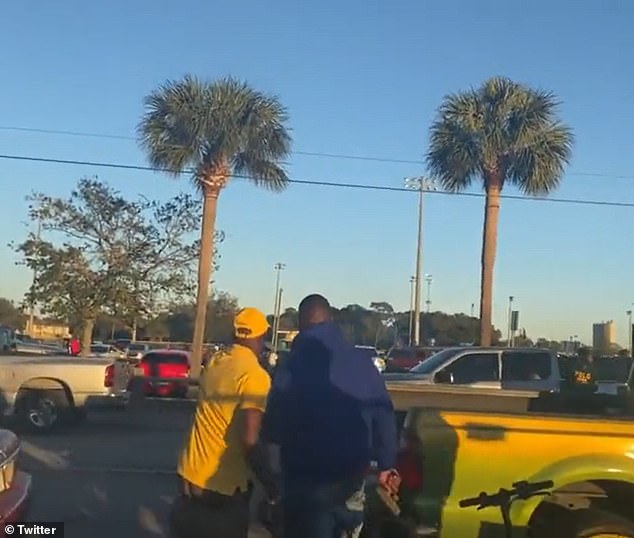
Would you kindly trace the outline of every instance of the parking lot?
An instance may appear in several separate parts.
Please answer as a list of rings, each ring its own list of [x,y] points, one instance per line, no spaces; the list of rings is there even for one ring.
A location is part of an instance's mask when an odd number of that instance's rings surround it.
[[[22,435],[21,467],[33,475],[34,490],[30,520],[35,521],[64,521],[66,538],[82,538],[86,536],[127,538],[166,537],[169,508],[175,491],[176,478],[174,471],[178,451],[189,424],[192,406],[181,402],[163,402],[159,404],[155,401],[135,410],[103,413],[90,417],[86,423],[72,429],[46,436]],[[253,529],[252,538],[268,536],[264,531]]]

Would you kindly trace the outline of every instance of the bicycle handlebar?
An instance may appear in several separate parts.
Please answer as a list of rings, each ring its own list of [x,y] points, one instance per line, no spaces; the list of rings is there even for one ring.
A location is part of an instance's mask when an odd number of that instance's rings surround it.
[[[502,506],[510,503],[516,499],[527,499],[532,496],[539,495],[547,495],[546,491],[554,486],[553,481],[549,481],[532,482],[522,481],[514,483],[511,490],[501,488],[497,493],[491,494],[487,494],[486,492],[482,492],[476,497],[464,499],[459,502],[459,506],[463,508],[476,506],[480,509],[493,506]]]

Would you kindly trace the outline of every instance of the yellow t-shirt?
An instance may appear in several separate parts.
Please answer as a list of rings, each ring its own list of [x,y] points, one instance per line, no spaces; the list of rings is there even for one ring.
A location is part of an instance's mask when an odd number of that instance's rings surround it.
[[[246,491],[248,482],[254,478],[244,458],[240,437],[241,431],[237,412],[242,409],[256,409],[264,411],[265,405],[271,382],[268,374],[260,365],[254,353],[244,346],[234,345],[229,350],[216,353],[211,359],[200,381],[200,393],[192,427],[186,444],[181,454],[178,467],[178,474],[187,481],[201,488],[228,495],[234,494],[236,490]]]

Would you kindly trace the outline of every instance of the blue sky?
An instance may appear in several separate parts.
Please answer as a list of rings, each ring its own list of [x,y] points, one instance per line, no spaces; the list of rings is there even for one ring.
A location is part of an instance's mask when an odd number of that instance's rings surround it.
[[[574,129],[577,141],[573,160],[557,197],[634,202],[632,151],[634,143],[634,67],[632,63],[634,3],[566,0],[525,2],[504,0],[357,0],[312,2],[243,0],[209,2],[148,0],[97,2],[69,0],[62,2],[7,2],[0,25],[0,67],[4,76],[0,91],[0,125],[132,136],[142,109],[142,97],[164,80],[190,73],[209,78],[232,74],[279,96],[289,109],[296,150],[418,160],[424,155],[430,123],[444,95],[478,84],[495,74],[554,91],[562,100],[561,116]],[[260,191],[238,179],[222,194],[217,226],[227,234],[216,286],[236,294],[242,303],[272,310],[275,261],[287,263],[283,281],[285,307],[295,305],[307,292],[324,292],[335,305],[386,300],[406,310],[415,251],[416,195],[295,185],[280,195]],[[530,335],[565,339],[574,334],[589,340],[593,320],[616,319],[618,339],[625,344],[625,311],[634,300],[630,274],[634,259],[630,233],[634,209],[506,200],[502,204],[495,286],[494,321],[505,327],[507,297],[514,294],[523,325]],[[142,193],[165,199],[190,185],[158,174],[77,166],[19,162],[0,159],[0,226],[4,240],[0,245],[0,295],[19,300],[30,278],[5,243],[25,236],[26,196],[32,189],[65,196],[80,176],[96,174],[130,196]],[[435,309],[467,312],[478,299],[479,263],[483,201],[478,199],[431,194],[426,201],[424,271],[433,274],[432,301]],[[26,133],[0,129],[0,153],[58,158],[143,164],[144,158],[134,141]],[[404,176],[425,173],[424,165],[294,155],[288,171],[292,178],[399,186]]]

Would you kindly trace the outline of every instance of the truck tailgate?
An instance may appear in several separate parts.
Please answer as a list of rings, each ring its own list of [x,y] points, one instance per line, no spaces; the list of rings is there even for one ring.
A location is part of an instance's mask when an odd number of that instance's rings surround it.
[[[118,391],[126,390],[128,386],[129,382],[132,377],[133,373],[133,367],[129,362],[122,360],[116,360],[113,362],[115,371],[114,376],[114,383],[113,390]]]

